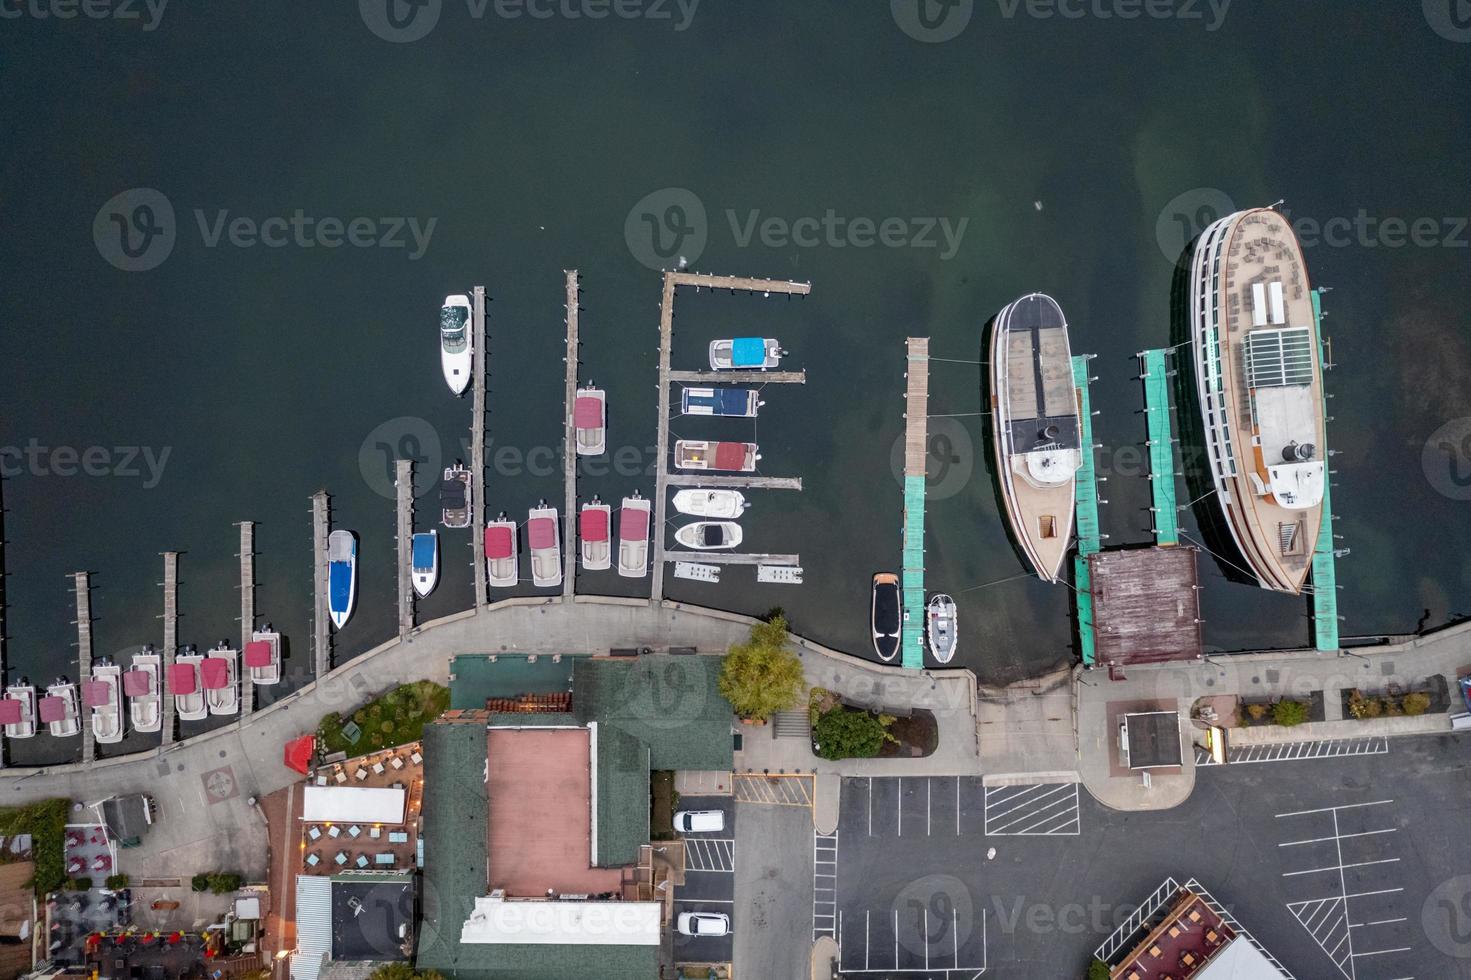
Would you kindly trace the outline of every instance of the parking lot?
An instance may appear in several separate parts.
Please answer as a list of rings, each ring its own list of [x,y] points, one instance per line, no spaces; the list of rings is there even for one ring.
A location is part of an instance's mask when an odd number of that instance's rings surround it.
[[[1429,736],[1391,740],[1387,751],[1213,767],[1198,773],[1194,794],[1181,808],[1157,813],[1117,813],[1066,786],[985,788],[972,778],[847,779],[843,782],[839,831],[834,839],[813,840],[816,856],[834,855],[832,909],[814,901],[814,932],[833,921],[844,975],[875,980],[883,978],[1046,977],[1081,976],[1092,950],[1168,877],[1199,880],[1285,967],[1299,977],[1362,980],[1471,977],[1471,851],[1464,847],[1464,813],[1471,796],[1470,739]]]
[[[733,933],[739,926],[734,913],[735,849],[736,808],[731,797],[699,797],[683,796],[678,803],[681,811],[720,811],[724,816],[724,829],[718,832],[685,834],[684,839],[686,855],[685,883],[674,888],[674,916],[687,912],[707,912],[724,914],[732,919],[732,934],[719,937],[690,937],[674,933],[674,951],[677,962],[702,963],[722,963],[732,961]]]

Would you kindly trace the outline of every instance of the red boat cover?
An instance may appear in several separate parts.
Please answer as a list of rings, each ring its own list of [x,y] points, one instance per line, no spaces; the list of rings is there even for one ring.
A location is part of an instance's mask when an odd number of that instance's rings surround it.
[[[539,517],[529,521],[527,526],[528,542],[529,547],[533,549],[544,549],[556,547],[556,528],[555,523],[551,518]]]
[[[314,748],[314,736],[309,734],[289,741],[285,746],[284,753],[284,763],[287,767],[305,775],[309,770]]]
[[[620,540],[636,541],[648,538],[649,516],[649,511],[641,508],[632,508],[624,506],[620,510]]]
[[[40,722],[48,724],[52,722],[59,721],[65,717],[65,703],[62,698],[53,696],[42,697],[38,702],[38,711]]]
[[[574,423],[576,428],[583,429],[593,429],[600,428],[603,424],[602,412],[603,404],[602,399],[589,396],[579,396],[575,399],[574,410]]]
[[[5,698],[0,700],[0,724],[6,725],[19,723],[23,716],[22,703],[17,699]]]
[[[124,693],[131,697],[144,696],[152,693],[152,687],[150,673],[143,670],[129,670],[122,675]]]
[[[503,526],[486,527],[485,534],[485,548],[487,559],[503,559],[512,557],[514,549],[514,536],[511,528]]]
[[[600,509],[582,509],[580,516],[580,530],[582,539],[586,541],[603,542],[608,540],[609,532],[609,512]]]
[[[244,662],[247,667],[256,668],[267,667],[272,664],[271,642],[261,640],[248,642],[244,650]]]
[[[746,448],[744,444],[732,442],[718,442],[716,448],[714,468],[722,470],[740,470],[744,467],[746,455]]]
[[[201,671],[203,679],[203,685],[206,690],[220,690],[229,687],[228,664],[227,659],[216,657],[206,657],[201,664]]]
[[[170,666],[168,672],[168,683],[171,694],[178,695],[189,695],[198,691],[196,669],[193,664],[186,663],[182,664],[177,663]]]
[[[84,682],[83,691],[85,702],[89,707],[98,707],[108,705],[112,700],[112,692],[111,685],[103,681],[94,679]]]

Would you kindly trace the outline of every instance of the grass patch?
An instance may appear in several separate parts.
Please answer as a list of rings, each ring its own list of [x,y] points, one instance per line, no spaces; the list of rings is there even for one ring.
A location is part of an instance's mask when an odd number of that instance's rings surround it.
[[[366,754],[421,739],[424,726],[449,708],[450,690],[431,681],[423,680],[403,685],[384,694],[345,717],[335,711],[324,716],[318,726],[317,737],[323,753],[344,752],[351,756]],[[360,732],[356,741],[350,741],[343,729],[350,721]]]
[[[672,823],[673,814],[677,809],[679,796],[674,787],[674,772],[665,770],[658,770],[651,773],[651,815],[650,828],[652,840],[671,840],[676,838]]]
[[[18,834],[30,834],[33,842],[34,876],[32,883],[38,896],[62,888],[66,881],[64,855],[64,829],[71,803],[64,799],[53,799],[16,807],[0,807],[0,835],[10,838]]]

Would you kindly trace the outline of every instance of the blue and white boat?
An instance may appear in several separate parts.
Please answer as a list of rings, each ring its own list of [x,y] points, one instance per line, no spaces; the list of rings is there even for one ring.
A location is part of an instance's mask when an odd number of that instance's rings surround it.
[[[357,571],[357,542],[353,533],[344,529],[331,532],[328,541],[329,613],[335,627],[340,630],[350,618],[355,602]]]
[[[413,587],[418,596],[426,597],[436,588],[439,571],[439,555],[437,531],[432,531],[416,533],[412,536],[412,547],[411,570]]]
[[[776,339],[767,338],[744,337],[729,339],[718,339],[711,342],[709,348],[710,367],[715,370],[748,369],[766,369],[775,367],[785,353]]]
[[[681,411],[687,415],[742,417],[757,417],[759,406],[765,402],[760,401],[756,390],[735,388],[684,387],[681,394]]]

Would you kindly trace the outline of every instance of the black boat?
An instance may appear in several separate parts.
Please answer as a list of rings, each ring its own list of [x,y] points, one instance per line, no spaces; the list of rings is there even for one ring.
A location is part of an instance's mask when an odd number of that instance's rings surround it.
[[[901,609],[899,579],[894,573],[878,573],[873,576],[871,621],[874,647],[880,659],[886,662],[893,660],[899,650],[901,625]]]

